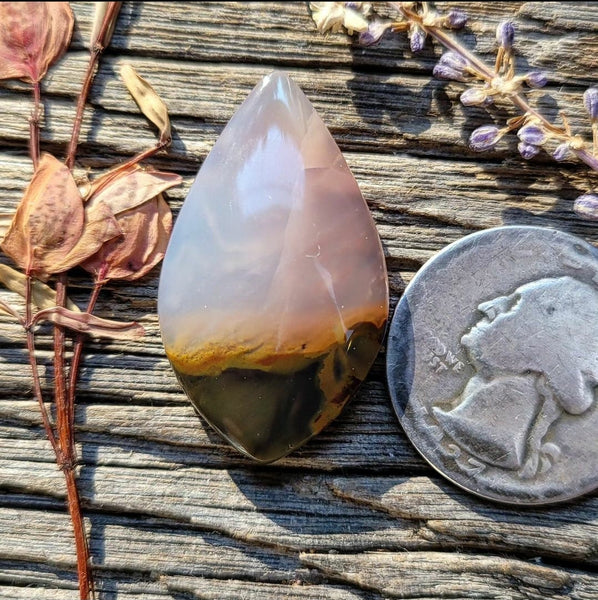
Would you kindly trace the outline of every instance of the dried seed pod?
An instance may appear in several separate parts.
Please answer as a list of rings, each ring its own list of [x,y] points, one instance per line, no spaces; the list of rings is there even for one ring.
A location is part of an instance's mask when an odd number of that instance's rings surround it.
[[[100,45],[103,49],[108,46],[112,37],[122,2],[95,2],[95,9],[92,29],[90,37],[90,46],[92,50],[96,43]],[[112,18],[102,38],[103,39],[98,39],[102,26],[110,5],[117,5],[116,9],[113,14]]]
[[[168,142],[171,138],[171,127],[167,107],[152,87],[146,80],[139,76],[133,67],[129,65],[125,65],[120,69],[121,76],[127,88],[142,112],[152,123],[158,127],[160,134],[160,142]]]
[[[50,154],[44,154],[19,206],[1,245],[2,249],[22,270],[44,280],[52,274],[64,272],[77,265],[86,258],[95,253],[104,242],[118,234],[120,230],[112,213],[103,203],[89,210],[85,209],[77,186],[68,168]]]

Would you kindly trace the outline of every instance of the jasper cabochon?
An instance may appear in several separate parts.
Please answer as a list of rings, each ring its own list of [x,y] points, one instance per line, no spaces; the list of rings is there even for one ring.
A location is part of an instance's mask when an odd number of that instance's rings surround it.
[[[274,72],[259,83],[229,122],[202,166],[177,219],[163,265],[159,291],[159,314],[165,351],[181,383],[198,412],[234,446],[261,462],[270,462],[288,454],[324,428],[337,415],[367,373],[378,352],[388,314],[388,284],[382,247],[369,210],[336,143],[302,91],[284,73]]]

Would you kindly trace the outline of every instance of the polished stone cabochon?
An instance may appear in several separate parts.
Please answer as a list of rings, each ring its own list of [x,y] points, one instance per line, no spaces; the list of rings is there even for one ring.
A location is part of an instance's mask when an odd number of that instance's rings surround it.
[[[367,373],[378,352],[388,314],[388,287],[384,256],[370,212],[336,143],[304,94],[287,75],[275,71],[260,82],[228,123],[202,166],[177,219],[163,265],[159,291],[159,315],[165,349],[177,375],[198,412],[234,446],[258,460],[268,462],[284,456],[316,434],[336,416]]]

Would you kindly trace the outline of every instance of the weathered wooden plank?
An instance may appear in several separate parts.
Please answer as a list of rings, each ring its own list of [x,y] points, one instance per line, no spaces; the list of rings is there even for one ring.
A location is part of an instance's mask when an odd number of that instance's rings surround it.
[[[251,465],[249,461],[230,448],[197,417],[178,388],[166,406],[154,401],[157,395],[147,393],[115,408],[116,394],[107,389],[102,393],[111,400],[111,404],[100,404],[99,399],[81,402],[77,413],[78,425],[78,438],[82,445],[80,452],[85,463],[121,464],[130,467],[153,465],[165,467],[172,465],[196,465],[225,468],[240,464]],[[318,437],[296,453],[283,460],[280,464],[292,468],[333,471],[350,468],[359,469],[365,468],[378,471],[390,469],[421,470],[425,465],[401,433],[397,422],[380,386],[372,384],[363,387],[340,418]],[[52,457],[39,424],[40,420],[37,406],[33,401],[0,401],[0,430],[6,438],[0,445],[0,456],[8,459],[12,457],[31,460],[43,455],[51,462]],[[133,390],[136,384],[127,379],[121,379],[120,385]]]
[[[89,520],[90,551],[104,571],[119,571],[124,563],[128,570],[142,574],[149,580],[155,571],[170,575],[201,577],[217,574],[219,578],[281,583],[300,576],[305,571],[297,559],[264,547],[247,545],[208,531],[199,533],[195,528],[148,522],[142,527],[135,520],[112,516],[93,515]],[[33,563],[44,563],[57,568],[73,568],[75,564],[72,548],[74,542],[70,530],[68,516],[59,513],[30,510],[13,510],[2,508],[0,512],[0,521],[3,533],[3,544],[0,550],[0,560],[9,562],[18,560]],[[150,557],[147,548],[154,548]]]
[[[172,4],[166,19],[159,6],[152,3],[125,6],[120,25],[112,41],[112,50],[143,55],[167,56],[176,60],[189,60],[209,62],[300,65],[309,69],[318,66],[349,64],[361,67],[393,69],[403,65],[408,69],[429,71],[433,62],[430,52],[413,57],[403,36],[389,39],[373,50],[349,45],[345,36],[313,36],[314,26],[303,3],[290,3],[278,9],[273,3],[251,3],[204,3],[201,8],[180,4]],[[490,62],[495,48],[494,29],[502,19],[511,18],[516,22],[518,31],[517,49],[534,66],[533,57],[538,59],[537,67],[557,65],[557,81],[572,80],[584,84],[592,84],[591,73],[597,41],[593,35],[597,20],[596,13],[588,3],[528,2],[493,2],[489,7],[470,2],[463,6],[470,18],[465,37],[472,46]],[[86,46],[89,36],[89,18],[91,6],[75,2],[75,10],[82,20],[80,41]],[[455,3],[443,2],[437,4],[440,10],[448,11]],[[578,51],[581,44],[586,52]]]
[[[143,461],[130,450],[131,458],[107,457],[108,450],[104,449],[81,472],[81,489],[87,505],[91,509],[173,521],[201,531],[218,531],[221,535],[247,543],[288,550],[355,551],[359,549],[436,549],[509,552],[529,558],[540,555],[551,559],[588,567],[598,565],[598,498],[591,497],[567,507],[536,509],[498,506],[469,496],[434,477],[401,477],[391,476],[338,478],[333,475],[263,470],[247,473],[237,468],[228,472],[200,467],[180,465],[163,455]],[[16,477],[27,456],[7,460],[0,456],[0,484],[16,492],[62,498],[60,475],[51,463],[31,464],[29,473]],[[319,503],[317,512],[313,511],[313,501]]]
[[[598,564],[598,498],[595,494],[571,504],[557,507],[540,509],[505,507],[475,498],[436,478],[414,477],[409,479],[388,477],[382,478],[335,478],[330,484],[332,491],[340,497],[398,517],[421,521],[428,531],[427,539],[441,543],[457,541],[465,548],[471,543],[483,545],[492,550],[509,551],[534,556],[539,553],[578,563]]]
[[[287,598],[291,600],[375,600],[379,595],[360,591],[354,591],[347,587],[333,583],[321,583],[324,578],[316,569],[304,568],[301,574],[284,584],[228,579],[223,579],[186,575],[161,575],[156,572],[143,581],[124,573],[102,572],[103,578],[97,587],[102,597],[123,600],[240,600],[260,600],[264,598]],[[31,600],[32,582],[39,588],[44,588],[44,600],[74,600],[79,598],[78,592],[74,589],[75,581],[68,581],[69,574],[60,570],[38,569],[27,570],[15,563],[0,563],[0,584],[7,580],[11,585],[2,585],[3,600]]]
[[[445,482],[417,455],[397,424],[385,387],[383,352],[367,381],[338,421],[299,451],[275,465],[259,468],[229,448],[194,415],[163,355],[155,309],[157,269],[140,284],[108,285],[97,308],[98,314],[142,321],[149,334],[139,343],[90,341],[81,378],[77,419],[82,491],[101,600],[264,599],[499,598],[503,600],[543,598],[586,600],[597,597],[598,495],[546,509],[521,510],[479,500]],[[184,185],[168,194],[176,215],[197,168],[233,112],[261,75],[276,67],[288,70],[310,97],[339,142],[372,210],[387,255],[393,306],[418,267],[447,244],[472,231],[507,223],[547,225],[570,231],[597,244],[598,227],[572,215],[571,201],[594,184],[584,167],[571,162],[555,164],[544,154],[526,164],[517,156],[515,136],[490,153],[476,156],[467,149],[467,137],[476,126],[515,114],[511,109],[486,111],[459,106],[460,85],[432,80],[431,71],[441,51],[431,47],[413,57],[403,36],[385,40],[378,48],[359,48],[342,35],[317,35],[303,3],[125,3],[111,49],[103,59],[85,119],[79,165],[95,172],[155,143],[155,135],[114,74],[127,61],[149,78],[170,106],[176,134],[171,154],[154,159],[154,165],[184,174]],[[22,330],[0,314],[0,541],[0,597],[5,598],[77,598],[72,539],[64,507],[64,488],[33,401]],[[580,94],[594,79],[598,24],[598,5],[591,3],[463,3],[472,20],[460,35],[488,61],[493,61],[495,25],[510,16],[517,25],[516,58],[521,69],[546,68],[551,76],[548,89],[535,94],[542,109],[553,116],[563,107],[577,130],[589,132]],[[31,174],[26,148],[30,102],[25,85],[1,82],[0,95],[0,209],[14,209]],[[62,156],[85,62],[92,4],[74,3],[79,22],[72,51],[44,83],[45,113],[44,148]],[[52,387],[48,328],[38,338],[45,389]],[[70,295],[83,306],[90,287],[80,272],[71,279]],[[0,298],[19,304],[12,294],[1,291]]]
[[[372,553],[344,555],[316,554],[305,554],[301,556],[307,565],[320,568],[325,574],[343,582],[349,582],[365,589],[373,589],[390,598],[477,598],[485,600],[541,600],[548,598],[555,600],[588,600],[595,597],[598,592],[598,583],[594,577],[561,568],[553,568],[517,560],[496,556],[483,557],[430,552],[406,553],[376,552]]]
[[[464,157],[484,161],[511,156],[516,149],[516,137],[512,135],[494,151],[478,155],[468,149],[467,140],[471,132],[480,125],[493,122],[495,118],[480,108],[463,107],[457,102],[464,86],[405,73],[382,75],[371,73],[356,75],[350,71],[325,70],[315,80],[307,70],[285,69],[312,100],[343,150],[384,153],[404,151],[417,155]],[[170,154],[177,159],[195,160],[206,155],[224,125],[260,78],[272,70],[267,67],[237,67],[233,73],[214,66],[175,65],[156,59],[140,59],[134,64],[143,75],[153,82],[170,109],[175,136]],[[154,131],[138,113],[123,84],[114,78],[114,71],[130,60],[108,59],[99,79],[103,96],[95,102],[97,109],[86,112],[81,140],[83,144],[82,155],[94,154],[99,146],[117,154],[130,154],[146,149],[155,143]],[[582,91],[555,90],[548,95],[541,89],[530,94],[541,111],[556,122],[559,107],[564,108],[574,130],[584,132],[589,138],[589,125],[582,107]],[[0,89],[0,111],[15,116],[1,129],[4,142],[14,144],[28,136],[28,119],[31,109],[27,96]],[[65,145],[70,136],[75,103],[57,95],[46,110],[41,140]],[[79,81],[84,64],[82,56],[75,66],[68,60],[60,71],[66,79],[49,90],[62,90],[69,80]],[[508,103],[501,103],[500,122],[506,114],[519,115]],[[67,89],[76,90],[78,86],[71,83]]]

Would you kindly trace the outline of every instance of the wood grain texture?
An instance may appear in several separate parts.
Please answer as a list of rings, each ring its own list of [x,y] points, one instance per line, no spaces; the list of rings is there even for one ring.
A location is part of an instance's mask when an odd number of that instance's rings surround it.
[[[100,599],[113,600],[378,600],[385,598],[512,600],[551,599],[591,600],[598,597],[598,497],[596,493],[564,505],[526,510],[483,501],[454,487],[431,469],[408,442],[395,417],[386,388],[383,350],[365,384],[338,420],[305,447],[270,467],[257,466],[231,449],[194,415],[163,355],[155,309],[159,269],[138,284],[108,285],[97,307],[97,315],[141,322],[148,333],[140,342],[89,342],[84,360],[76,415],[80,484]],[[597,178],[576,162],[555,163],[544,153],[528,163],[518,157],[514,135],[488,154],[472,154],[466,141],[473,128],[517,114],[506,105],[490,111],[460,106],[461,85],[432,79],[432,69],[442,50],[430,44],[421,55],[412,56],[404,36],[387,37],[379,47],[360,48],[345,36],[316,34],[304,3],[124,3],[111,47],[102,61],[85,116],[77,169],[94,173],[154,144],[155,135],[117,77],[121,64],[130,63],[149,79],[170,107],[175,136],[171,152],[152,161],[156,166],[181,173],[185,183],[168,193],[175,217],[198,167],[237,106],[262,76],[275,68],[287,70],[308,95],[336,138],[359,182],[380,232],[388,265],[393,306],[418,268],[447,244],[471,232],[503,224],[534,224],[558,228],[598,243],[598,227],[573,215],[572,200],[597,184]],[[8,600],[77,598],[73,538],[64,505],[64,484],[40,424],[39,409],[33,400],[22,331],[5,314],[0,317],[0,597]],[[495,26],[507,16],[517,25],[517,61],[520,69],[543,68],[549,72],[550,84],[530,97],[551,118],[564,109],[575,129],[590,135],[581,100],[584,88],[595,83],[598,49],[598,3],[492,3],[461,3],[471,20],[460,38],[485,59],[492,62]],[[86,62],[93,4],[73,3],[78,23],[71,50],[44,83],[43,148],[61,157],[69,138],[74,105]],[[0,212],[14,210],[32,173],[27,154],[28,119],[32,104],[25,84],[0,82]],[[43,329],[38,342],[44,389],[52,390],[51,339]],[[71,278],[70,297],[83,305],[91,286],[80,272]],[[19,299],[0,289],[0,299],[19,305]]]

